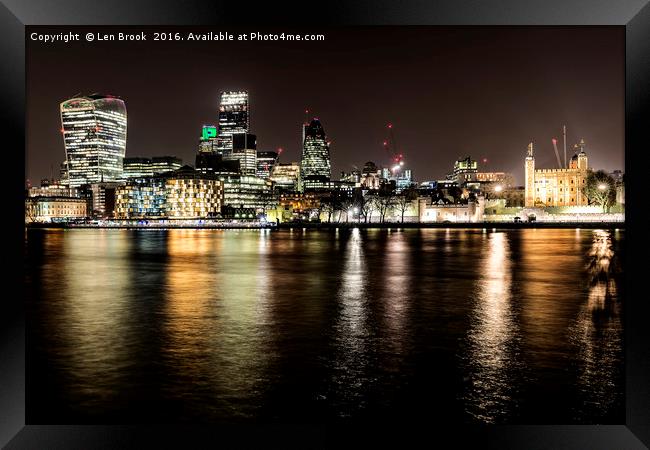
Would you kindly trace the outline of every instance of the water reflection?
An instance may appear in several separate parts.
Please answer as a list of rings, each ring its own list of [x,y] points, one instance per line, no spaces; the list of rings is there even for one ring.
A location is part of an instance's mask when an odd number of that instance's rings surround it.
[[[384,306],[385,341],[388,345],[388,350],[394,358],[402,359],[406,338],[406,331],[405,327],[410,297],[411,280],[409,274],[409,246],[404,233],[391,235],[387,243],[384,258],[384,270],[382,274],[384,295],[382,299]]]
[[[85,399],[81,406],[92,407],[98,403],[111,401],[120,394],[120,383],[132,361],[132,344],[135,337],[131,332],[128,308],[128,287],[130,283],[130,268],[128,255],[132,242],[127,239],[114,239],[114,232],[104,230],[93,236],[78,233],[64,241],[64,251],[67,255],[64,262],[59,319],[48,332],[55,333],[60,340],[63,363],[60,367],[73,386],[76,394],[80,394]]]
[[[473,312],[472,324],[468,334],[469,346],[468,365],[469,363],[468,388],[465,394],[466,410],[474,419],[488,423],[503,422],[513,407],[513,381],[510,373],[516,364],[514,347],[517,328],[511,305],[511,272],[508,240],[505,233],[490,233],[484,253],[487,255],[482,265],[481,276],[477,285],[475,308]]]
[[[118,230],[31,231],[27,245],[29,392],[29,423],[70,422],[217,422],[230,419],[327,421],[342,417],[356,419],[404,419],[416,405],[429,405],[440,420],[492,423],[590,423],[623,421],[622,330],[618,254],[625,232],[557,230],[511,230],[503,232],[462,230],[342,230],[337,231],[181,230],[122,231]]]
[[[579,421],[584,417],[605,417],[615,404],[622,403],[622,392],[617,387],[622,377],[622,325],[616,284],[617,270],[617,256],[613,250],[611,231],[595,230],[592,236],[592,244],[588,254],[587,272],[589,289],[586,303],[581,307],[575,324],[572,328],[570,336],[577,350],[578,378],[578,395],[580,399],[574,411],[574,419]]]
[[[183,391],[186,402],[204,402],[206,397],[216,400],[210,409],[218,410],[221,418],[251,417],[258,406],[241,407],[240,398],[261,396],[260,376],[265,364],[263,343],[268,333],[266,298],[261,292],[269,282],[265,259],[266,236],[264,231],[236,231],[240,236],[225,236],[221,231],[203,230],[199,231],[171,230],[168,247],[169,260],[168,264],[165,319],[167,335],[164,348],[165,364],[174,370],[167,387],[169,396]]]
[[[354,410],[365,407],[363,395],[366,380],[364,374],[368,361],[367,356],[368,332],[366,328],[367,310],[366,284],[367,279],[362,237],[359,228],[354,228],[348,240],[343,266],[341,283],[337,296],[339,304],[339,314],[335,326],[335,338],[337,351],[334,362],[334,401],[342,403],[339,408],[339,415],[345,417],[353,414]]]

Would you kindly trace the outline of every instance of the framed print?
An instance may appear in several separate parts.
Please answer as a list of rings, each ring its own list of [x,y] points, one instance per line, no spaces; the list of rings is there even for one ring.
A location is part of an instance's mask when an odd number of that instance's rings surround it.
[[[314,10],[295,5],[240,6],[200,1],[159,3],[2,2],[3,103],[7,156],[15,157],[7,171],[8,278],[3,320],[0,442],[8,448],[193,446],[231,442],[246,445],[271,442],[330,447],[344,441],[365,444],[391,441],[400,446],[451,440],[455,447],[522,448],[647,448],[650,438],[647,329],[645,325],[643,175],[646,159],[650,56],[650,6],[640,0],[611,5],[598,2],[370,3],[320,5]]]

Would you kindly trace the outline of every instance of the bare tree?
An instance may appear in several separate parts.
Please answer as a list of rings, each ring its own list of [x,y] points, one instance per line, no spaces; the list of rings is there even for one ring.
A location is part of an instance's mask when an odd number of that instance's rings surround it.
[[[366,193],[360,196],[359,201],[359,208],[360,214],[363,214],[365,223],[368,223],[369,215],[371,218],[372,212],[375,208],[374,195],[371,195],[368,190]]]
[[[341,203],[341,211],[346,213],[345,214],[346,218],[346,222],[349,222],[349,212],[355,205],[355,201],[351,198],[345,198]]]
[[[323,213],[327,214],[327,223],[331,222],[332,216],[335,210],[334,207],[333,203],[330,201],[326,201],[328,202],[322,202],[321,204],[321,208]]]
[[[376,204],[376,209],[378,210],[380,217],[380,222],[383,223],[388,212],[395,204],[395,196],[393,191],[384,190],[386,191],[380,191],[379,195],[375,198]]]
[[[409,188],[402,191],[401,195],[398,196],[396,202],[397,207],[400,212],[401,216],[401,222],[404,223],[404,216],[406,211],[412,203],[417,197],[417,189]]]

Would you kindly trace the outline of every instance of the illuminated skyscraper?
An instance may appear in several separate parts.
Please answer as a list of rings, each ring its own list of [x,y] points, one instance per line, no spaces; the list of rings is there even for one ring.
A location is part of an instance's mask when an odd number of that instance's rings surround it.
[[[127,115],[124,101],[116,97],[97,94],[69,99],[60,104],[60,110],[67,165],[67,179],[69,186],[74,187],[95,182],[116,181],[122,179],[123,163],[126,147]]]
[[[273,165],[269,179],[275,184],[276,190],[297,191],[300,183],[300,166],[297,162],[289,163],[279,163],[279,162]]]
[[[232,134],[247,133],[250,125],[249,120],[249,111],[248,92],[244,91],[229,91],[227,92],[222,92],[220,97],[219,114],[219,119],[217,145],[218,152],[228,157],[233,148]]]
[[[257,156],[256,143],[256,135],[245,133],[237,133],[232,135],[232,149],[230,153],[224,156],[224,161],[238,161],[240,174],[255,175],[257,167],[256,160]]]
[[[277,163],[279,154],[273,151],[257,151],[257,176],[263,178],[268,179],[271,175],[272,170],[276,163]]]
[[[319,120],[314,118],[309,124],[303,124],[303,148],[301,162],[301,177],[304,187],[308,189],[313,188],[324,187],[330,181],[331,175],[329,144],[326,140],[326,135],[322,126]]]
[[[206,153],[217,153],[217,127],[213,125],[203,125],[200,139],[199,144],[199,152]]]

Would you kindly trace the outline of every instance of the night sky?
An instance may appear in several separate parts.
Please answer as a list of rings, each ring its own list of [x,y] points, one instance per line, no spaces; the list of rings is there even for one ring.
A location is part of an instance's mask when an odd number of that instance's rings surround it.
[[[393,123],[396,144],[417,181],[443,178],[458,157],[469,155],[480,161],[479,170],[512,172],[520,185],[523,181],[523,160],[528,142],[535,142],[536,165],[541,168],[557,167],[551,139],[556,136],[562,158],[562,124],[568,125],[567,153],[580,138],[585,138],[590,167],[607,170],[624,169],[624,27],[443,27],[283,28],[59,27],[28,27],[27,36],[32,31],[55,33],[72,31],[81,33],[82,42],[49,44],[27,41],[27,177],[34,185],[53,171],[56,178],[65,155],[60,129],[59,103],[76,94],[97,92],[119,96],[125,101],[128,114],[127,157],[174,155],[193,165],[202,124],[217,124],[218,95],[221,90],[249,90],[251,110],[251,132],[258,136],[258,150],[284,149],[281,162],[300,161],[301,127],[307,109],[321,121],[330,141],[333,179],[369,160],[387,166],[390,158],[382,145],[387,136],[386,123]],[[315,33],[325,33],[325,42],[161,42],[152,41],[153,31],[249,33],[253,31]],[[147,31],[148,42],[84,42],[83,35],[88,31]]]

